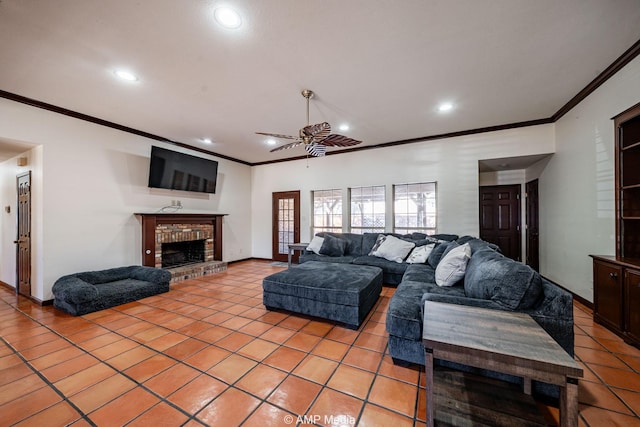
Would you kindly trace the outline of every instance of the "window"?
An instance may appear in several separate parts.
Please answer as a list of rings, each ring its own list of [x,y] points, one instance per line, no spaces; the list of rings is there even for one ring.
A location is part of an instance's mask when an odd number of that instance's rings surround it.
[[[361,234],[365,232],[373,232],[384,233],[385,229],[385,186],[370,186],[368,187],[359,187],[350,189],[350,232]]]
[[[336,232],[338,233],[342,232],[342,191],[338,189],[328,190],[313,191],[312,195],[313,201],[313,235],[319,232],[324,231]]]
[[[394,232],[404,234],[414,232],[422,232],[428,234],[434,234],[436,231],[436,182],[429,183],[401,184],[394,186]]]

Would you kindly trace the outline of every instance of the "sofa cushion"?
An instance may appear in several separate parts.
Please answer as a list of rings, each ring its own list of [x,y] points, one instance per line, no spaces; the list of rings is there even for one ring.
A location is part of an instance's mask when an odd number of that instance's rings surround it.
[[[363,233],[362,237],[362,241],[361,254],[364,255],[368,255],[371,251],[377,241],[377,239],[380,234],[381,233]]]
[[[313,252],[317,254],[320,254],[320,250],[324,241],[324,238],[316,235],[313,238],[307,247],[306,250]]]
[[[344,253],[346,255],[358,256],[362,255],[362,235],[353,233],[338,233],[324,232],[320,232],[316,234],[321,237],[325,237],[329,235],[342,239],[346,240],[347,244]]]
[[[425,263],[427,260],[429,255],[434,248],[436,243],[426,244],[428,245],[417,246],[413,249],[407,258],[406,262],[411,264],[418,263]]]
[[[457,243],[461,245],[467,243],[471,246],[471,250],[472,254],[481,249],[489,248],[500,252],[500,248],[496,245],[492,243],[487,242],[481,239],[470,236],[463,236],[456,240]]]
[[[415,243],[404,240],[391,235],[380,235],[373,249],[369,254],[370,255],[383,258],[392,261],[399,263],[402,263],[409,253],[415,246]]]
[[[459,245],[453,241],[445,252],[441,260],[437,265],[435,273],[435,279],[438,286],[448,287],[456,284],[464,277],[467,265],[471,255],[471,250],[469,244]]]
[[[324,240],[318,254],[334,257],[339,257],[344,255],[346,250],[347,240],[328,234],[324,236]]]
[[[423,321],[422,308],[420,302],[424,294],[430,292],[438,292],[443,290],[432,282],[419,282],[407,280],[403,280],[399,285],[389,304],[386,320],[386,329],[389,334],[415,341],[421,341],[422,337],[422,325]],[[446,288],[447,294],[458,296],[464,296],[464,290],[462,286]]]
[[[459,236],[454,234],[435,234],[430,236],[431,237],[439,240],[448,241],[453,241],[457,240]]]
[[[421,264],[412,264],[408,265],[404,274],[403,280],[410,281],[414,281],[431,283],[435,283],[435,269],[427,263]]]
[[[526,309],[534,306],[538,301],[542,293],[542,285],[540,275],[528,266],[506,257],[492,249],[482,249],[473,254],[468,264],[464,282],[465,293],[468,297],[485,299],[494,301],[508,310]]]
[[[431,252],[428,258],[427,262],[434,268],[436,268],[441,259],[448,247],[450,243],[438,243]]]
[[[299,262],[300,264],[311,261],[326,262],[334,263],[347,264],[352,263],[356,257],[351,255],[347,255],[339,257],[330,257],[325,255],[321,255],[313,253],[302,253],[299,258]]]
[[[364,256],[358,257],[353,260],[353,264],[373,266],[377,267],[382,268],[384,272],[392,273],[397,274],[404,274],[408,265],[409,264],[403,263],[399,263],[375,256],[370,256],[366,255]]]

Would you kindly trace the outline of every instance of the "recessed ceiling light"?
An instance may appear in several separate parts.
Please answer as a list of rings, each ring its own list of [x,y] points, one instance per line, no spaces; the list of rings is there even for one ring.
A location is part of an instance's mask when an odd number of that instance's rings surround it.
[[[202,138],[202,142],[207,144],[211,144],[212,142],[213,141],[209,138]]]
[[[272,146],[277,144],[277,141],[273,139],[268,139],[266,142],[267,144]]]
[[[339,130],[344,131],[346,131],[350,129],[349,125],[345,124],[343,124],[339,126]]]
[[[123,80],[130,81],[139,81],[138,77],[134,74],[128,71],[124,70],[117,70],[113,72],[116,76]]]
[[[447,102],[439,105],[438,110],[441,112],[447,112],[452,110],[453,108],[453,104],[448,102]]]
[[[227,7],[219,7],[214,12],[214,16],[217,22],[224,27],[230,29],[236,29],[240,27],[242,23],[242,20],[239,14],[234,10]]]

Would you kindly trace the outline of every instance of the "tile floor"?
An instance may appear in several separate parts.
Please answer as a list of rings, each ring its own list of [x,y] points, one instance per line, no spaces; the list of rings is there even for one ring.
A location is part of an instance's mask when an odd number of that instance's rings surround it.
[[[262,305],[261,280],[267,275],[282,269],[261,261],[233,263],[226,272],[173,285],[171,292],[81,317],[68,316],[50,306],[40,307],[0,286],[0,425],[39,426],[123,426],[201,426],[276,426],[337,423],[364,426],[425,426],[424,377],[422,370],[394,366],[386,351],[385,312],[395,288],[386,288],[364,324],[356,332],[324,321],[282,312],[267,312]],[[640,352],[591,320],[590,309],[575,303],[576,356],[586,373],[580,384],[580,426],[640,426]],[[551,426],[557,422],[558,410],[538,404]]]

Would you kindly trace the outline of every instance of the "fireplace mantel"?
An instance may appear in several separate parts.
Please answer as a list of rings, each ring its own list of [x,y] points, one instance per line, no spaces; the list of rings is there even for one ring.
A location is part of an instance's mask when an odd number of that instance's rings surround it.
[[[135,213],[134,215],[142,217],[142,265],[154,267],[157,266],[157,260],[156,247],[157,243],[156,234],[156,230],[159,225],[176,224],[192,224],[211,225],[213,228],[213,259],[222,261],[222,219],[226,214],[200,213],[165,213]]]

